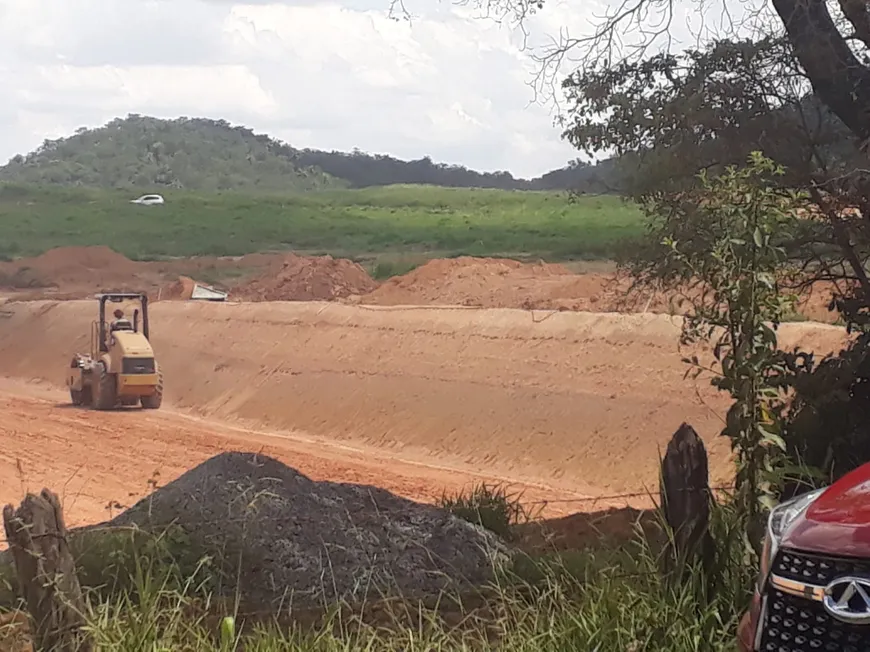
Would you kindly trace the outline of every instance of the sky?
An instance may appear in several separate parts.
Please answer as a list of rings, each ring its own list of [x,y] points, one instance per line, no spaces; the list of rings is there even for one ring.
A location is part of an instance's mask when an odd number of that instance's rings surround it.
[[[348,151],[355,149],[410,159],[424,157],[481,170],[507,170],[519,177],[533,177],[564,165],[579,154],[561,139],[553,101],[537,99],[530,84],[538,67],[529,55],[567,26],[573,35],[589,32],[592,20],[606,9],[605,0],[554,0],[527,23],[528,38],[518,28],[479,18],[470,6],[435,0],[405,2],[413,21],[390,19],[389,0],[312,0],[236,3],[231,0],[0,0],[0,82],[4,90],[0,111],[0,161],[33,150],[47,138],[65,137],[81,127],[94,127],[130,113],[170,118],[179,116],[221,118],[301,147]],[[674,28],[688,35],[685,23]]]

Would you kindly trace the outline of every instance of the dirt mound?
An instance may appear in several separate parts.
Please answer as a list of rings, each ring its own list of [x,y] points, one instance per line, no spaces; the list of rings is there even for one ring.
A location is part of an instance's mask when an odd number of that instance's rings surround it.
[[[81,296],[100,291],[140,290],[152,287],[155,282],[155,275],[149,271],[148,264],[133,261],[105,246],[61,247],[50,250],[38,256],[0,264],[0,285],[16,289],[45,288],[55,288],[56,292],[66,296]]]
[[[417,599],[451,590],[478,587],[492,578],[491,555],[506,550],[493,536],[441,510],[401,498],[381,489],[362,485],[314,481],[274,459],[254,453],[226,452],[211,458],[143,500],[109,523],[118,526],[134,525],[159,533],[172,524],[182,528],[196,551],[213,555],[221,566],[224,589],[230,597],[240,596],[251,608],[274,608],[282,604],[299,608],[327,606],[341,600],[355,602],[385,594]]]
[[[448,279],[458,279],[476,277],[499,277],[514,274],[519,271],[525,276],[544,277],[572,275],[571,271],[559,264],[549,264],[542,261],[534,264],[525,264],[512,259],[480,258],[464,256],[450,259],[433,259],[400,279],[413,284],[440,283]]]
[[[194,289],[196,285],[196,281],[188,276],[179,276],[177,280],[167,284],[160,288],[155,298],[157,300],[190,300],[193,294]]]
[[[0,263],[0,289],[12,290],[20,301],[47,298],[64,300],[86,298],[100,291],[146,291],[151,299],[189,299],[195,283],[193,279],[209,275],[220,277],[224,275],[240,277],[258,273],[265,269],[281,268],[282,256],[275,254],[253,254],[232,258],[203,257],[157,261],[134,261],[105,246],[63,247],[50,250],[38,256]]]
[[[514,308],[530,310],[543,310],[664,314],[685,315],[692,305],[684,294],[677,292],[664,293],[633,289],[631,279],[612,273],[575,273],[562,265],[545,263],[527,264],[508,259],[462,257],[455,259],[433,260],[403,276],[391,278],[371,293],[361,298],[361,303],[376,305],[461,305],[488,308]],[[796,308],[798,313],[809,319],[824,322],[833,322],[837,315],[827,310],[832,288],[819,284],[811,294],[805,294]]]
[[[419,304],[428,305],[445,304],[500,308],[583,310],[602,309],[597,305],[614,279],[604,274],[577,275],[562,265],[543,263],[527,264],[508,259],[461,257],[454,259],[433,260],[403,276],[390,279],[373,292],[363,298],[362,303],[384,305]]]
[[[329,255],[313,257],[290,254],[259,277],[233,288],[233,295],[248,301],[307,301],[330,300],[369,293],[378,286],[364,269],[358,264],[346,259],[336,259]]]
[[[106,246],[92,246],[88,247],[61,247],[50,250],[34,258],[21,262],[38,271],[56,280],[67,281],[79,280],[83,275],[91,275],[95,272],[100,272],[113,277],[134,274],[138,268],[138,264]]]

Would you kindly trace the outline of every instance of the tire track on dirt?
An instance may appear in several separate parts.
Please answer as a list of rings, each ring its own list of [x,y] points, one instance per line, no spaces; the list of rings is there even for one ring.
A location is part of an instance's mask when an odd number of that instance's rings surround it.
[[[74,408],[65,403],[65,395],[53,387],[0,378],[0,498],[5,502],[19,500],[26,491],[37,491],[45,485],[62,495],[70,526],[99,522],[111,516],[110,506],[129,505],[151,492],[153,480],[163,485],[212,456],[227,450],[256,451],[276,458],[317,480],[328,480],[378,486],[415,500],[434,503],[443,493],[456,491],[476,481],[497,482],[502,480],[485,474],[469,474],[445,468],[404,462],[374,453],[286,433],[256,432],[197,419],[169,410],[157,413],[134,409],[105,412]],[[543,487],[514,485],[530,501],[582,499],[582,495]],[[572,512],[568,505],[558,504],[544,511],[550,516]]]
[[[726,485],[730,474],[728,442],[717,436],[726,402],[702,380],[694,384],[684,378],[685,367],[677,347],[680,321],[665,315],[629,315],[560,312],[540,321],[531,320],[527,311],[498,309],[381,309],[329,303],[214,304],[195,302],[157,302],[152,309],[153,342],[167,379],[167,402],[185,413],[251,430],[303,432],[322,441],[357,447],[373,459],[452,469],[469,477],[505,477],[529,486],[545,486],[570,495],[606,495],[643,491],[657,484],[657,456],[681,422],[688,421],[703,435],[710,449],[712,482]],[[5,303],[12,315],[0,321],[0,374],[62,385],[65,363],[75,350],[86,350],[94,301]],[[798,346],[821,353],[840,348],[845,338],[842,329],[805,323],[782,326],[783,346]],[[123,421],[122,449],[136,433]]]

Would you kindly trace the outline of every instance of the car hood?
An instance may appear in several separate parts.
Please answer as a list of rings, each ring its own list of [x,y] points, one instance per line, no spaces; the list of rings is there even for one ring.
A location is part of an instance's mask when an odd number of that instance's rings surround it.
[[[787,530],[782,542],[783,547],[840,556],[849,556],[870,558],[870,464],[866,464],[848,474],[832,485],[817,498],[802,515],[795,520]]]

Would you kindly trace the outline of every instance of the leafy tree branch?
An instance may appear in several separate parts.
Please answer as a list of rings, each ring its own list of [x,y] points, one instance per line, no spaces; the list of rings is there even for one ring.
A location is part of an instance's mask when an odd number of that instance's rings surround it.
[[[710,343],[719,369],[710,382],[733,398],[722,434],[730,439],[736,459],[736,498],[751,523],[757,523],[763,510],[775,502],[787,448],[783,437],[784,381],[787,370],[777,343],[776,330],[784,315],[792,310],[795,298],[781,289],[780,280],[789,264],[786,251],[777,242],[778,236],[795,228],[794,210],[803,198],[773,182],[785,173],[782,167],[755,151],[745,167],[728,167],[720,176],[711,178],[702,173],[700,187],[675,198],[653,198],[644,205],[649,215],[662,223],[662,243],[665,249],[657,268],[646,269],[649,276],[672,287],[695,281],[698,291],[693,298],[692,309],[683,322],[683,344]],[[686,359],[695,378],[705,369],[696,355]],[[686,225],[679,235],[666,227],[675,224]]]

